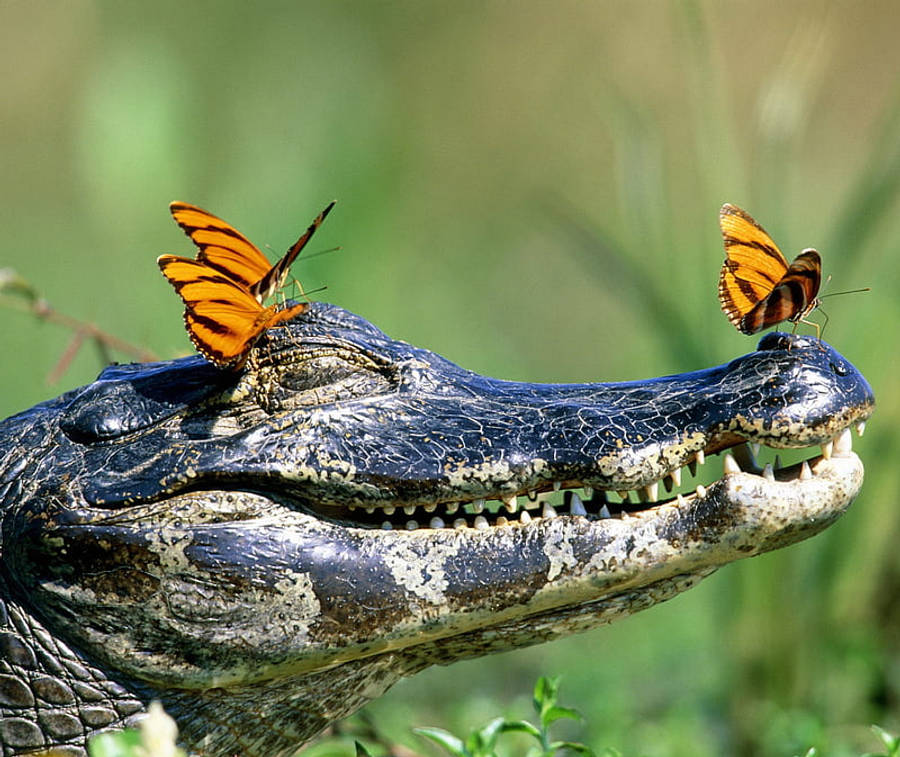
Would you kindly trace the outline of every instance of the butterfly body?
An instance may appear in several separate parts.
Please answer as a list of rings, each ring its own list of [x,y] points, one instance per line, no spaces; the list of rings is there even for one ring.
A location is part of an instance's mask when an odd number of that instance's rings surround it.
[[[803,251],[790,265],[769,235],[748,213],[733,205],[725,204],[720,211],[720,223],[726,254],[726,258],[720,273],[718,290],[721,307],[732,324],[742,333],[753,334],[783,321],[806,322],[806,316],[819,305],[818,293],[821,282],[821,259],[817,251],[810,248]]]
[[[257,247],[230,225],[199,207],[175,201],[169,206],[174,218],[199,249],[196,259],[170,255],[160,256],[156,262],[185,304],[184,322],[192,343],[205,358],[219,367],[237,369],[242,367],[253,345],[265,331],[306,311],[309,306],[301,303],[282,307],[276,305],[266,306],[262,303],[284,286],[291,265],[333,206],[333,202],[317,217],[300,238],[276,264],[272,265]]]

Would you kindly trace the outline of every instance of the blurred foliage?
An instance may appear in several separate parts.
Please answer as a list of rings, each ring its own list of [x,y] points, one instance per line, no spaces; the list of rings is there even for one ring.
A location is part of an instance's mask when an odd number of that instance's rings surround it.
[[[831,756],[860,752],[872,721],[900,729],[900,508],[895,507],[900,399],[892,358],[898,350],[896,283],[900,274],[900,72],[891,4],[736,2],[376,2],[73,2],[0,5],[5,239],[0,268],[13,268],[55,308],[165,357],[189,353],[178,300],[155,268],[158,253],[192,251],[165,211],[171,199],[207,206],[277,255],[325,202],[340,201],[315,242],[343,249],[294,266],[307,288],[328,284],[327,299],[363,315],[392,335],[435,350],[470,369],[506,378],[553,381],[616,380],[666,374],[725,361],[755,345],[730,327],[717,308],[716,281],[722,255],[716,210],[728,200],[759,218],[790,258],[807,245],[820,249],[832,291],[872,285],[872,292],[827,300],[827,338],[870,378],[880,405],[857,449],[868,466],[860,500],[838,524],[806,544],[729,567],[677,600],[611,627],[554,644],[424,673],[399,685],[369,709],[411,745],[410,725],[430,722],[459,733],[475,713],[518,706],[508,698],[543,672],[565,672],[568,691],[588,720],[587,744],[614,744],[628,755],[784,755],[812,745]],[[40,383],[65,351],[72,334],[32,314],[5,310],[0,410],[5,416],[93,378],[102,366],[82,349],[56,384]]]

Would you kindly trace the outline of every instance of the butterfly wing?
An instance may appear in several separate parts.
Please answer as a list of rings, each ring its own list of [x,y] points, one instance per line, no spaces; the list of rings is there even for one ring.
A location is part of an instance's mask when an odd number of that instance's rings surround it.
[[[290,267],[336,203],[332,201],[316,218],[304,233],[282,258],[255,283],[250,287],[250,291],[261,303],[283,287]]]
[[[719,299],[722,308],[731,323],[744,333],[752,334],[777,321],[770,321],[757,326],[755,320],[745,323],[745,317],[770,295],[788,271],[788,264],[782,253],[768,234],[748,213],[733,205],[725,204],[720,211],[720,225],[726,252],[726,258],[719,276]]]
[[[794,260],[784,275],[769,295],[741,318],[739,329],[744,333],[753,334],[771,325],[788,320],[796,322],[805,317],[817,304],[817,295],[821,280],[821,260],[819,254],[814,249],[807,249]]]
[[[266,329],[304,312],[308,308],[308,304],[298,304],[280,310],[274,306],[265,308],[243,287],[200,261],[171,255],[163,255],[157,261],[162,272],[174,287],[185,303],[184,321],[191,341],[204,357],[219,367],[241,368],[252,346]]]
[[[210,268],[248,289],[258,282],[270,272],[271,264],[262,252],[243,235],[227,223],[210,213],[196,206],[180,202],[172,202],[169,207],[174,219],[199,249],[197,260],[203,262]]]

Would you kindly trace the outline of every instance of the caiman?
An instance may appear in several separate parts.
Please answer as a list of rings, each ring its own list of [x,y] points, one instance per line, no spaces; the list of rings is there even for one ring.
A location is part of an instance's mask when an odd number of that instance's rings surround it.
[[[220,371],[196,357],[152,364],[109,367],[95,382],[0,423],[0,518],[0,737],[4,757],[52,745],[79,756],[92,733],[129,724],[156,698],[177,719],[184,746],[202,755],[286,756],[323,729],[381,694],[398,679],[431,666],[541,642],[597,626],[675,596],[728,562],[798,542],[838,519],[860,490],[864,469],[852,450],[850,428],[863,424],[875,406],[872,391],[858,371],[828,345],[812,338],[770,333],[755,351],[718,367],[643,381],[606,384],[530,384],[482,377],[427,351],[390,338],[362,318],[321,303],[257,343],[243,372]],[[681,486],[682,469],[723,452],[724,473],[716,482],[667,497],[665,488]],[[779,448],[811,447],[807,461],[788,467],[758,466],[753,452],[758,444]]]

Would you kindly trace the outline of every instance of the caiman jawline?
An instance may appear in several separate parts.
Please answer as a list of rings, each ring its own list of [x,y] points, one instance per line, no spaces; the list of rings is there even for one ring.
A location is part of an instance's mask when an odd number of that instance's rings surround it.
[[[348,525],[369,528],[416,530],[420,529],[469,528],[480,529],[530,523],[536,520],[566,515],[584,517],[590,520],[626,517],[672,504],[684,507],[706,498],[708,490],[730,476],[753,477],[755,486],[775,488],[787,484],[797,487],[832,483],[842,489],[845,481],[852,481],[862,469],[862,463],[852,450],[851,430],[845,427],[833,440],[821,445],[821,454],[784,468],[776,451],[774,462],[761,466],[757,460],[761,444],[741,441],[728,449],[720,448],[711,454],[722,453],[723,477],[710,484],[698,484],[694,492],[659,499],[660,482],[668,493],[682,485],[682,468],[673,469],[664,479],[648,485],[639,491],[608,491],[572,482],[556,482],[542,490],[533,490],[501,497],[476,499],[472,501],[398,506],[349,506],[345,509],[325,506],[316,509],[319,513]],[[693,476],[706,461],[707,453],[701,450],[686,464]],[[865,420],[854,424],[860,437],[865,431]],[[561,491],[562,502],[550,503],[553,493]]]

